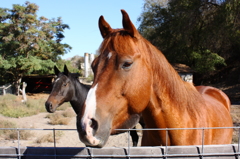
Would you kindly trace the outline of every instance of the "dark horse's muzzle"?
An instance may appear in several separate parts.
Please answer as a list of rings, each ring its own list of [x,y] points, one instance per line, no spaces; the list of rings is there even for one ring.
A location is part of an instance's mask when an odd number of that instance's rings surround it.
[[[56,109],[54,109],[52,103],[47,101],[45,103],[45,107],[48,112],[50,113],[54,113]]]

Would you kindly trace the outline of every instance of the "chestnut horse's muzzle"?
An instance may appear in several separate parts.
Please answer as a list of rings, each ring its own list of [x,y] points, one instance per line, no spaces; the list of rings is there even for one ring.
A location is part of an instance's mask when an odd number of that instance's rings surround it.
[[[104,123],[100,128],[102,129],[99,129],[99,124],[101,124],[101,123],[94,119],[85,119],[88,121],[82,121],[77,115],[77,128],[80,140],[87,146],[92,147],[98,147],[100,148],[104,146],[110,135],[110,130],[111,130],[109,122],[102,122]]]

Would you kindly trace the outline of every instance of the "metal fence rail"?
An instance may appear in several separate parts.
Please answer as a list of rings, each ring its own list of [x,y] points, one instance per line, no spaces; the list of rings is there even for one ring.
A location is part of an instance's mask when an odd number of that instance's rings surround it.
[[[37,158],[42,158],[46,159],[55,158],[202,158],[212,158],[221,157],[225,159],[229,158],[234,159],[238,158],[239,153],[235,152],[236,145],[212,145],[204,147],[209,152],[201,153],[198,146],[169,146],[168,149],[170,153],[166,154],[166,147],[132,147],[130,152],[125,148],[103,148],[101,149],[84,147],[78,148],[74,147],[70,148],[64,148],[56,147],[58,148],[48,147],[28,147],[20,149],[21,154],[15,153],[16,149],[11,147],[5,149],[5,154],[1,153],[0,157],[5,158]]]
[[[202,138],[204,138],[204,131],[210,129],[227,129],[232,128],[238,130],[238,144],[222,145],[205,145],[202,141],[202,145],[186,146],[167,146],[145,147],[131,147],[130,140],[130,135],[128,135],[128,145],[125,147],[109,147],[103,148],[77,147],[57,147],[56,142],[56,131],[78,131],[75,129],[44,129],[22,128],[0,128],[0,130],[16,130],[18,137],[17,143],[17,147],[2,147],[5,145],[0,145],[0,158],[36,158],[34,157],[43,158],[210,158],[215,157],[234,158],[238,158],[240,154],[240,144],[239,137],[240,127],[215,127],[211,128],[176,128],[154,129],[118,129],[116,130],[125,131],[137,130],[140,131],[148,130],[155,131],[166,131],[168,136],[168,131],[181,130],[202,130]],[[20,140],[20,134],[22,130],[48,131],[52,131],[53,135],[53,147],[21,147]],[[166,136],[166,144],[168,142]]]

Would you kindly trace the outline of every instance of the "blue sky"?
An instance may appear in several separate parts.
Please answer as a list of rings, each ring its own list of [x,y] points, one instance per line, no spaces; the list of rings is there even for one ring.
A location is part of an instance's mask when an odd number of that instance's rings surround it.
[[[49,19],[60,17],[62,17],[63,23],[70,25],[70,29],[65,30],[65,37],[62,43],[66,43],[72,46],[72,50],[61,58],[65,59],[76,55],[83,56],[85,52],[91,53],[95,54],[101,43],[102,39],[98,27],[98,19],[102,14],[106,21],[110,24],[112,28],[122,28],[122,16],[120,10],[123,9],[127,11],[134,25],[137,27],[140,26],[136,19],[140,16],[144,2],[144,0],[68,0],[28,0],[29,2],[37,4],[39,6],[38,17],[43,16]],[[0,8],[12,8],[12,4],[18,4],[23,5],[27,0],[3,0],[0,4]]]

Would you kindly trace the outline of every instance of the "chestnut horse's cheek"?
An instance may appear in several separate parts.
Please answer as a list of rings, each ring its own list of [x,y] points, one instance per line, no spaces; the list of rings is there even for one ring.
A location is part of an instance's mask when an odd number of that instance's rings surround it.
[[[136,77],[139,78],[142,80],[141,83],[135,82],[136,85],[137,83],[137,87],[133,85],[135,84],[133,82],[132,85],[134,87],[139,89],[135,91],[134,90],[129,92],[126,97],[128,100],[130,107],[133,112],[138,114],[142,112],[146,107],[148,104],[150,100],[151,92],[152,89],[151,84],[151,78],[147,78],[148,76],[146,77]]]
[[[150,100],[150,93],[151,95],[150,91],[147,90],[145,91],[140,92],[140,95],[138,97],[134,97],[134,100],[129,100],[129,104],[132,112],[133,113],[139,114],[142,113],[147,106]]]

